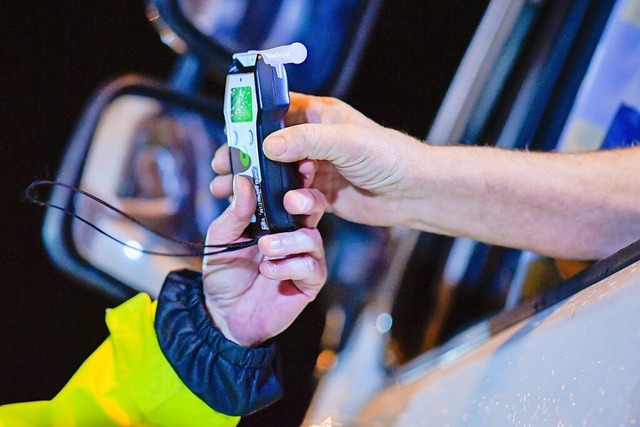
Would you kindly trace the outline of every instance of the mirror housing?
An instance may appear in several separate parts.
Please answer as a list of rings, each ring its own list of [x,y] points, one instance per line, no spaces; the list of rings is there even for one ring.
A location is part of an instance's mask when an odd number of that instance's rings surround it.
[[[184,95],[155,80],[129,74],[110,82],[97,92],[82,116],[66,150],[56,180],[88,192],[108,202],[162,234],[189,241],[203,241],[209,223],[227,206],[227,202],[213,198],[207,187],[214,175],[209,162],[216,149],[226,142],[221,102],[203,97]],[[182,268],[200,269],[201,258],[176,258],[147,255],[117,243],[57,209],[47,208],[43,228],[43,237],[48,254],[55,265],[83,284],[116,301],[121,301],[138,292],[145,292],[156,297],[168,271]],[[63,187],[57,186],[52,189],[49,202],[69,210],[91,222],[109,234],[136,247],[165,252],[180,252],[181,246],[162,238],[146,229]]]

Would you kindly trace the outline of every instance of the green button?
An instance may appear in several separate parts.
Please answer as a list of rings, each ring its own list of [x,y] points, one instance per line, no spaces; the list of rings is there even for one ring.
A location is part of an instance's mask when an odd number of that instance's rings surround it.
[[[250,156],[246,153],[242,151],[240,153],[240,157],[241,163],[244,167],[248,167],[250,163]]]

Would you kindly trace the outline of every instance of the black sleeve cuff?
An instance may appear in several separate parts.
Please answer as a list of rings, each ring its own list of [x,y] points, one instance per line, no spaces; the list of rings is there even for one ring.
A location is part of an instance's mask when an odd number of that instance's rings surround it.
[[[206,309],[203,295],[201,274],[190,270],[182,270],[168,274],[159,296],[155,321],[155,327],[161,350],[177,374],[191,391],[218,412],[230,415],[246,415],[270,405],[281,397],[282,391],[276,375],[275,362],[275,344],[253,348],[243,347],[229,340],[214,326]]]

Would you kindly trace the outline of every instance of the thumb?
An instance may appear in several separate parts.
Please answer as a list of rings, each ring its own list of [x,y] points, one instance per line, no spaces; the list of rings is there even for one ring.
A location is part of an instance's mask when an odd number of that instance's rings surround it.
[[[301,124],[279,130],[271,134],[264,140],[263,149],[266,156],[272,160],[281,162],[290,163],[306,159],[323,160],[329,161],[338,167],[349,165],[359,158],[366,144],[365,129],[359,126],[350,124],[331,125],[323,124]]]
[[[227,244],[235,241],[240,238],[244,230],[249,224],[256,207],[256,196],[251,182],[246,178],[242,176],[234,176],[234,197],[230,206],[217,218],[210,225],[207,235],[207,244]]]

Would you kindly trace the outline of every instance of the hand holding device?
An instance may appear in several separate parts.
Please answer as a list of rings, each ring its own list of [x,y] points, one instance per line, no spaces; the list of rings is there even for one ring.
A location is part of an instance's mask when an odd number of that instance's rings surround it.
[[[286,117],[288,127],[271,134],[264,142],[265,154],[274,161],[296,164],[302,161],[313,161],[316,165],[316,171],[310,174],[310,186],[321,191],[327,198],[330,212],[350,221],[371,225],[391,226],[401,225],[404,217],[409,214],[413,198],[422,198],[424,184],[416,180],[423,165],[428,164],[427,145],[405,133],[381,126],[344,102],[335,98],[323,97],[292,93],[290,109]]]
[[[315,227],[320,217],[309,218],[309,228],[302,228],[288,233],[263,236],[257,245],[239,251],[215,254],[204,258],[203,268],[204,292],[206,304],[214,322],[227,338],[246,347],[256,345],[280,333],[290,325],[310,302],[314,300],[327,278],[327,270],[322,240],[319,232]],[[214,245],[230,242],[241,242],[247,240],[242,236],[256,208],[256,198],[251,180],[244,177],[237,177],[234,202],[210,225],[207,236],[207,244]]]

